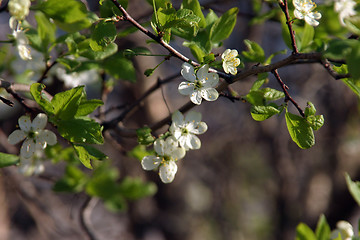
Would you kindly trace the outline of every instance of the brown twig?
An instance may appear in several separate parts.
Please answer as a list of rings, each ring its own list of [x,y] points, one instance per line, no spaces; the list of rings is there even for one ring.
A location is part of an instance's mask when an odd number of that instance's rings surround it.
[[[95,240],[97,239],[94,233],[89,225],[90,224],[91,214],[93,209],[97,203],[99,201],[95,198],[94,198],[87,196],[86,200],[85,201],[81,207],[80,212],[80,223],[82,228],[86,234],[89,240]]]
[[[293,49],[293,53],[298,53],[298,50],[296,44],[295,37],[295,33],[292,27],[292,20],[291,22],[288,8],[288,4],[287,0],[282,0],[284,1],[279,1],[279,5],[283,12],[284,12],[286,19],[286,23],[288,27],[290,35],[292,47]]]
[[[332,67],[330,62],[326,59],[322,59],[321,63],[322,63],[323,66],[334,79],[337,80],[346,78],[350,78],[351,77],[350,74],[338,74]]]
[[[56,65],[57,61],[55,61],[50,64],[46,63],[46,67],[43,73],[40,77],[37,82],[40,83],[44,82],[43,81],[47,76],[47,74],[54,65]]]
[[[306,117],[305,116],[304,112],[297,103],[290,95],[287,90],[289,89],[287,85],[282,81],[278,73],[277,69],[276,69],[272,71],[273,74],[279,83],[285,95],[285,102],[287,102],[289,101],[295,106],[302,117]]]

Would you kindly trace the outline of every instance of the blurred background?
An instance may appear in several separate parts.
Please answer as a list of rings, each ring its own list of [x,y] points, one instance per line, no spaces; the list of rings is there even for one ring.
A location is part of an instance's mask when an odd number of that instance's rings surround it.
[[[138,160],[128,157],[126,153],[136,146],[136,139],[123,137],[111,130],[105,133],[105,143],[102,149],[120,171],[121,176],[137,176],[156,183],[158,190],[155,195],[130,203],[126,211],[115,213],[108,211],[100,200],[90,199],[83,194],[54,193],[51,189],[55,180],[61,177],[64,170],[64,164],[46,164],[46,170],[41,176],[25,177],[18,173],[16,167],[10,167],[0,170],[0,239],[20,240],[25,239],[87,239],[80,217],[81,211],[88,215],[89,223],[96,239],[155,240],[287,240],[294,239],[296,225],[303,221],[314,229],[321,214],[325,215],[332,229],[338,220],[346,220],[356,227],[360,214],[359,209],[347,189],[344,174],[348,172],[353,180],[360,180],[360,135],[358,97],[340,80],[334,80],[321,65],[317,64],[292,65],[278,70],[280,75],[289,88],[289,93],[304,110],[307,101],[311,101],[317,107],[317,114],[324,114],[325,125],[315,133],[316,143],[311,149],[302,150],[292,141],[287,131],[284,115],[276,116],[262,122],[253,121],[250,114],[250,104],[221,97],[216,102],[205,102],[193,110],[199,111],[210,129],[200,137],[202,144],[201,150],[191,151],[178,163],[179,169],[173,184],[162,184],[156,172],[144,172]],[[211,1],[201,1],[205,15],[210,7],[219,15],[233,7],[239,7],[237,23],[233,33],[221,48],[215,49],[215,53],[221,54],[226,48],[245,50],[244,39],[255,41],[264,48],[266,56],[287,48],[282,39],[280,23],[269,21],[261,25],[249,25],[253,13],[251,0],[217,0]],[[164,79],[180,72],[182,61],[173,58],[160,66],[151,77],[147,78],[142,74],[146,69],[155,67],[163,59],[159,57],[138,57],[133,59],[137,70],[137,84],[118,81],[107,97],[106,108],[129,103],[137,99],[160,79]],[[124,127],[135,128],[155,123],[188,102],[188,97],[178,94],[177,86],[183,79],[179,76],[153,94],[123,122]],[[17,153],[18,149],[7,143],[7,137],[16,127],[16,120],[23,113],[20,107],[12,109],[1,103],[0,138],[0,148],[2,152]],[[153,53],[166,54],[165,50],[154,44],[147,44],[144,34],[137,32],[117,42],[120,48],[139,46],[148,47]],[[143,0],[131,0],[127,10],[134,19],[145,22],[151,19],[152,7]],[[247,94],[256,77],[250,77],[231,86],[241,95]],[[9,14],[3,10],[0,15],[1,40],[10,32],[8,25]],[[191,56],[190,51],[175,39],[171,45],[187,56]],[[14,73],[31,67],[24,61],[12,65]],[[89,96],[99,98],[101,94],[97,84],[89,87]],[[270,76],[269,86],[281,90],[275,79]],[[97,11],[97,1],[88,1],[89,9]],[[118,26],[122,30],[130,25],[122,21]],[[277,56],[273,62],[290,55],[290,49],[287,54]],[[174,1],[173,5],[178,9],[182,1]],[[160,134],[166,131],[166,127],[154,133]],[[119,112],[114,112],[108,119],[116,117]],[[290,106],[289,111],[296,114],[296,109]]]

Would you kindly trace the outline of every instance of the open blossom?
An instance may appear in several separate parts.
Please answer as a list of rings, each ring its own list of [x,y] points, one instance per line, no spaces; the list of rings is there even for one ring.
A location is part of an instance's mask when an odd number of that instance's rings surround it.
[[[29,116],[21,116],[18,121],[20,129],[18,129],[11,133],[8,138],[8,142],[11,144],[16,144],[24,140],[24,141],[20,150],[20,156],[27,159],[32,157],[36,150],[40,150],[46,148],[47,144],[52,145],[56,144],[57,140],[56,136],[52,131],[48,130],[44,130],[47,123],[47,114],[40,113],[33,119],[32,123]]]
[[[315,27],[319,25],[319,23],[317,20],[321,18],[322,14],[316,11],[314,12],[312,11],[316,8],[316,4],[310,0],[293,0],[293,4],[295,8],[294,13],[295,17],[299,19],[304,19],[306,23],[308,23],[310,25]]]
[[[24,31],[20,29],[18,21],[13,17],[11,17],[9,21],[9,25],[10,27],[13,31],[12,35],[13,35],[16,41],[16,46],[20,57],[24,60],[30,60],[32,59],[31,52],[29,46],[29,42],[26,36]]]
[[[238,56],[238,50],[234,50],[226,49],[222,55],[221,55],[223,62],[222,66],[223,66],[224,71],[227,73],[231,73],[232,75],[236,75],[237,73],[237,67],[240,63],[240,59],[236,57]]]
[[[339,15],[340,23],[343,25],[345,25],[344,19],[356,15],[356,11],[354,9],[355,5],[356,7],[356,2],[352,0],[336,0],[335,4],[334,5],[334,9]]]
[[[349,222],[342,220],[337,223],[336,228],[331,234],[331,239],[337,239],[339,236],[340,235],[342,240],[351,240],[354,235],[353,227],[352,226]]]
[[[177,141],[173,137],[169,137],[165,139],[167,140],[159,139],[155,140],[154,144],[154,148],[156,153],[156,155],[145,156],[141,162],[142,168],[145,170],[152,170],[159,167],[159,175],[162,182],[167,183],[171,183],[174,179],[175,175],[177,171],[177,167],[176,162],[181,159],[185,156],[185,148],[179,147]]]
[[[15,17],[18,21],[25,19],[25,18],[29,13],[29,9],[31,4],[30,0],[9,0],[8,5],[8,9],[11,16]]]
[[[213,101],[217,99],[219,95],[217,91],[214,87],[218,84],[219,80],[219,76],[215,73],[208,73],[209,68],[208,64],[204,65],[198,70],[196,74],[192,65],[188,63],[183,63],[181,73],[183,77],[188,81],[184,82],[181,82],[178,88],[179,92],[183,95],[190,95],[190,100],[195,104],[200,105],[203,98],[208,101]]]
[[[200,139],[195,135],[201,134],[207,131],[207,125],[205,122],[201,122],[201,113],[195,112],[189,112],[185,117],[177,110],[172,116],[172,123],[169,129],[171,133],[175,138],[179,142],[180,146],[185,148],[185,150],[194,149],[198,149],[201,147],[201,143]]]

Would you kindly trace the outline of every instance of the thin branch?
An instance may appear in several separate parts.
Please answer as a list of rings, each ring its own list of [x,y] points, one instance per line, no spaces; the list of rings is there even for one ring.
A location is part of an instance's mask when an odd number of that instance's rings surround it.
[[[11,83],[3,80],[4,79],[0,79],[0,87],[4,88],[7,92],[13,96],[24,108],[27,112],[33,112],[33,110],[28,106],[27,105],[22,97],[19,96],[14,90]],[[30,88],[29,89],[30,91]]]
[[[120,11],[122,12],[123,16],[119,17],[119,20],[124,20],[129,22],[149,37],[157,42],[163,47],[168,50],[171,55],[185,62],[187,62],[191,61],[192,64],[196,66],[200,66],[200,64],[194,61],[190,60],[190,59],[179,52],[163,40],[161,37],[154,34],[145,28],[130,16],[126,10],[116,1],[118,0],[111,0]],[[232,77],[233,78],[231,74],[228,74],[218,71],[215,69],[210,68],[209,71],[212,72],[216,73],[221,77],[227,81],[231,81]]]
[[[5,104],[11,107],[15,106],[13,105],[15,104],[11,101],[1,96],[0,95],[0,100]]]
[[[290,35],[292,47],[293,49],[293,53],[298,53],[298,50],[296,45],[295,36],[295,32],[293,31],[292,24],[292,20],[291,22],[290,17],[288,9],[288,4],[287,0],[282,0],[284,1],[279,1],[279,5],[283,12],[284,12],[286,19],[286,23],[288,27]]]
[[[351,77],[350,74],[339,74],[332,68],[331,64],[327,59],[323,59],[321,62],[323,66],[334,79],[337,80],[346,78],[350,78]]]
[[[46,63],[46,67],[43,73],[37,82],[40,83],[44,82],[43,81],[47,76],[47,74],[50,70],[57,62],[58,61],[55,61],[50,64]]]
[[[90,197],[87,197],[85,201],[81,207],[80,212],[80,223],[82,228],[86,234],[89,240],[97,240],[95,233],[94,233],[89,225],[91,221],[91,214],[93,209],[97,203],[98,201],[98,199]]]
[[[282,81],[279,75],[277,70],[276,69],[272,71],[273,74],[279,83],[285,95],[285,102],[290,101],[295,106],[302,117],[306,117],[305,116],[304,112],[297,103],[290,95],[287,90],[289,89],[287,85]]]

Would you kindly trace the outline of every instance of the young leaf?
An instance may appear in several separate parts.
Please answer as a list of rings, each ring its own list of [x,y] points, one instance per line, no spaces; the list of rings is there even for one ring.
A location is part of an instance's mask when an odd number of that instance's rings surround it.
[[[9,166],[18,164],[20,161],[19,156],[11,154],[1,153],[0,151],[0,168],[1,168]]]
[[[279,114],[280,112],[278,109],[270,105],[266,106],[254,106],[254,104],[251,108],[251,115],[254,120],[259,121],[263,121],[267,119],[276,114]]]
[[[132,62],[128,59],[124,57],[122,53],[118,52],[118,53],[109,57],[104,60],[103,65],[105,71],[117,79],[121,79],[126,81],[135,82],[136,80],[136,76],[135,69]]]
[[[301,223],[297,226],[296,231],[296,240],[317,240],[317,239],[314,233],[306,224],[302,223]]]
[[[309,123],[313,130],[316,131],[322,127],[324,123],[324,119],[323,115],[310,115],[312,116],[308,116],[306,119]]]
[[[315,139],[314,135],[313,130],[307,121],[303,118],[299,116],[286,112],[285,115],[286,122],[289,133],[292,139],[299,147],[303,149],[307,149],[311,147],[315,144]]]
[[[344,60],[345,57],[351,52],[353,47],[355,47],[358,43],[358,41],[354,39],[339,40],[337,39],[329,42],[328,45],[327,49],[324,52],[324,57],[331,59],[338,60]]]
[[[206,25],[206,21],[201,9],[201,7],[198,0],[183,0],[181,6],[181,7],[185,9],[189,9],[200,18],[199,25],[199,27],[204,28]]]
[[[97,24],[91,36],[90,47],[95,51],[103,51],[106,46],[111,43],[115,41],[117,33],[115,25],[111,22],[104,22],[102,21]]]
[[[355,182],[351,180],[351,179],[348,173],[345,173],[345,177],[348,189],[352,196],[359,206],[360,206],[360,182],[358,181]]]
[[[154,154],[150,151],[148,151],[147,152],[146,147],[147,146],[139,144],[130,151],[129,151],[127,155],[131,157],[133,157],[139,160],[140,161],[144,158],[142,157],[148,156]]]
[[[41,40],[42,52],[47,54],[48,49],[49,51],[48,45],[54,42],[55,40],[56,27],[54,23],[49,20],[42,12],[38,11],[35,14],[35,18],[37,22],[37,28],[38,36],[39,34]]]
[[[348,65],[348,70],[350,74],[353,79],[358,80],[360,79],[360,67],[359,69],[360,63],[360,45],[358,41],[358,44],[354,45],[350,53],[346,58],[346,61]]]
[[[259,75],[258,73],[258,77],[257,79],[253,84],[250,90],[251,91],[258,90],[262,85],[268,81],[268,73],[260,73]]]
[[[210,30],[210,40],[214,43],[218,43],[228,38],[232,32],[235,26],[237,18],[238,8],[234,8],[230,9],[214,22]]]
[[[86,116],[93,112],[95,109],[104,104],[101,100],[97,99],[93,99],[89,100],[85,100],[81,101],[79,106],[78,107],[77,111],[75,115],[75,117]]]
[[[76,143],[103,144],[102,128],[100,124],[89,118],[85,117],[80,117],[67,120],[63,120],[58,122],[58,130],[62,137],[63,137],[71,142]]]
[[[319,240],[326,240],[330,239],[331,230],[329,224],[328,224],[326,219],[324,215],[321,215],[318,221],[315,233],[316,235],[316,239]]]
[[[245,38],[244,43],[247,47],[248,50],[246,51],[242,51],[242,55],[244,56],[244,61],[252,62],[256,62],[263,63],[265,60],[265,55],[264,51],[260,45],[255,42],[246,39]]]
[[[299,50],[303,50],[304,49],[313,41],[315,33],[314,27],[313,27],[309,24],[305,24],[302,35],[301,40],[301,49]]]
[[[43,96],[42,91],[44,88],[45,90],[45,85],[40,83],[33,83],[30,87],[30,92],[31,94],[34,99],[44,111],[48,114],[54,114],[54,108],[50,101]]]
[[[64,120],[70,119],[74,117],[78,109],[82,95],[84,90],[83,91],[84,86],[80,86],[69,90],[62,92],[59,93],[54,96],[51,102],[54,108],[54,114],[55,114],[57,118]]]
[[[152,130],[148,127],[144,127],[136,130],[136,133],[138,138],[138,142],[143,145],[148,145],[153,143],[155,139],[152,135],[151,132]]]
[[[156,185],[153,183],[148,183],[142,182],[144,181],[139,178],[134,178],[126,177],[120,184],[118,189],[119,193],[120,191],[124,197],[130,200],[134,200],[148,196],[152,195],[156,193],[157,189]]]
[[[89,39],[87,39],[77,45],[78,49],[79,48],[79,55],[87,58],[91,60],[102,60],[107,58],[113,55],[117,52],[118,48],[118,45],[114,43],[111,43],[104,47],[102,51],[96,51],[92,50],[90,46],[91,40]]]
[[[72,165],[68,164],[66,167],[64,176],[60,180],[56,182],[53,188],[54,191],[59,192],[75,192],[77,193],[83,191],[86,184],[88,180],[88,178],[86,174],[78,168]]]
[[[97,149],[91,146],[82,144],[74,144],[73,146],[77,155],[84,166],[90,169],[92,169],[91,160],[103,160],[107,158],[107,156],[103,153]]]

